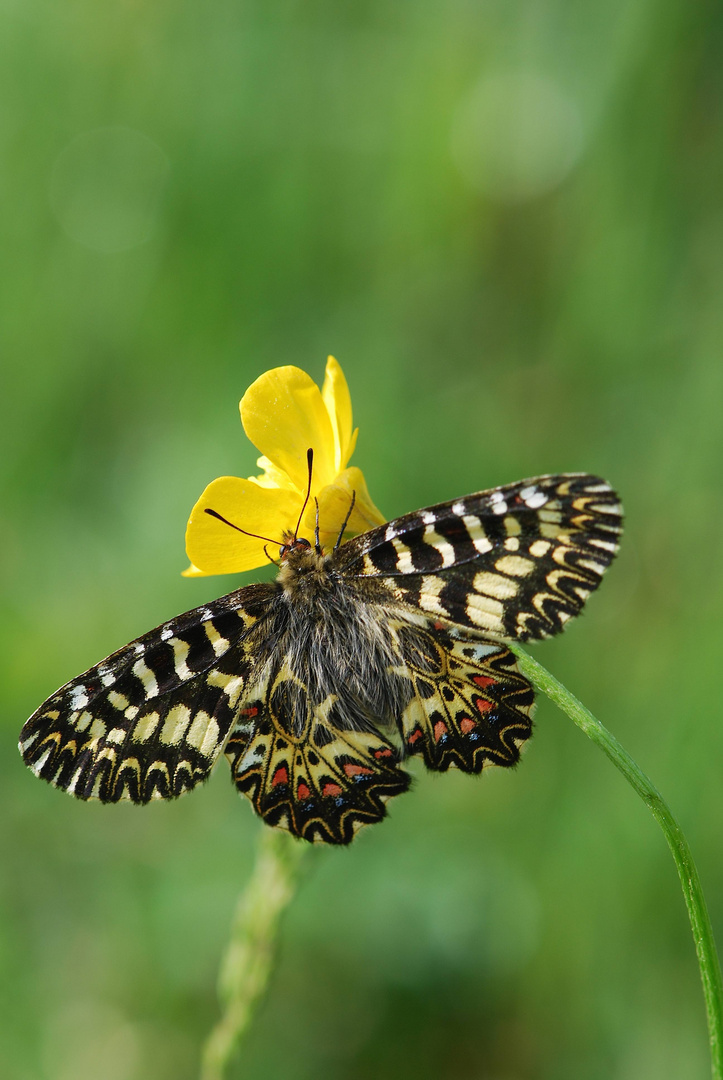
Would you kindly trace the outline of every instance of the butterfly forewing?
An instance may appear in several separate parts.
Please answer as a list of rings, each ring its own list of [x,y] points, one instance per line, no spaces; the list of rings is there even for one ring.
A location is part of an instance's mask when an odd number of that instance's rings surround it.
[[[569,618],[579,613],[587,597],[598,587],[604,572],[617,552],[622,525],[622,511],[616,494],[604,480],[584,474],[564,474],[531,479],[442,504],[407,515],[348,542],[343,560],[347,573],[383,578],[396,598],[448,621],[497,637],[524,640],[543,638],[559,632]]]
[[[112,655],[53,694],[27,722],[20,736],[22,756],[34,773],[79,798],[115,802],[124,797],[140,803],[178,796],[208,776],[232,725],[250,666],[244,643],[263,606],[268,586],[253,586],[242,593],[235,593],[167,622]]]

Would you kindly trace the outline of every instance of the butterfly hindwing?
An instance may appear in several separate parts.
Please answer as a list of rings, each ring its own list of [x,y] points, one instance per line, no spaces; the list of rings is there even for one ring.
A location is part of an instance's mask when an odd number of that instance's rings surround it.
[[[226,749],[236,787],[250,798],[258,814],[269,824],[282,827],[307,840],[339,844],[349,844],[359,827],[383,819],[387,799],[408,789],[410,777],[398,767],[399,751],[377,731],[348,729],[332,697],[319,705],[311,705],[305,685],[283,668],[255,700],[245,702]]]
[[[114,802],[125,798],[142,804],[156,798],[173,798],[206,778],[225,743],[250,668],[244,641],[263,607],[268,586],[252,586],[167,622],[109,657],[56,692],[24,725],[19,743],[24,760],[37,775],[79,798]]]
[[[578,614],[617,552],[622,525],[622,513],[617,497],[605,480],[584,474],[565,474],[531,479],[412,513],[348,542],[344,558],[348,574],[382,578],[397,599],[443,619],[497,637],[525,640],[547,637],[559,632],[569,618]]]
[[[401,626],[397,631],[404,659],[404,671],[412,683],[413,694],[400,719],[401,733],[407,755],[421,754],[427,767],[436,771],[446,771],[451,765],[469,773],[479,773],[486,764],[513,766],[519,759],[519,747],[531,734],[534,697],[531,685],[518,673],[514,655],[501,644],[472,638],[454,637],[444,627],[431,625],[426,629]]]

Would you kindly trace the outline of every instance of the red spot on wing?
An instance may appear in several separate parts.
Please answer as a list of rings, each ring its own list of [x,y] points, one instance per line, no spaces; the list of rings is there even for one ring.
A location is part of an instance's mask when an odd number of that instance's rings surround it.
[[[423,733],[421,729],[417,728],[409,737],[407,740],[408,745],[412,745],[418,741],[419,739],[423,737]]]
[[[278,767],[273,775],[271,782],[271,786],[274,787],[280,784],[284,784],[288,783],[288,771],[285,765],[283,765]]]
[[[466,735],[476,727],[476,723],[472,719],[465,717],[460,721],[459,726],[461,730]]]
[[[475,706],[477,710],[480,714],[484,714],[494,708],[493,703],[480,697],[475,700]]]
[[[360,775],[373,775],[373,770],[353,763],[348,763],[343,766],[345,774],[349,777]]]
[[[383,748],[374,752],[374,757],[377,759],[385,758],[393,756],[393,751],[389,748]]]
[[[338,784],[332,783],[326,783],[322,790],[322,794],[326,796],[338,796],[342,794],[342,788]]]
[[[298,786],[297,793],[300,800],[308,799],[311,793],[310,790],[306,784],[301,781]]]
[[[447,725],[441,720],[435,724],[433,729],[435,741],[438,742],[448,731]]]
[[[433,625],[434,630],[440,630],[444,628],[444,624],[440,621],[436,621]]]
[[[476,684],[481,688],[484,688],[488,686],[494,685],[496,681],[494,678],[478,675],[479,676],[474,676],[472,681]]]
[[[239,715],[249,717],[253,717],[257,715],[259,711],[257,707],[250,707],[245,709],[239,710]]]

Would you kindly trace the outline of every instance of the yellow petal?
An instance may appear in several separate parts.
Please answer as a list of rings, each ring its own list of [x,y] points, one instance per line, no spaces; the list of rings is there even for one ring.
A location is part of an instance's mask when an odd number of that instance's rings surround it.
[[[313,480],[313,491],[333,481],[335,474],[335,440],[331,421],[318,387],[306,373],[292,365],[266,371],[249,387],[240,403],[241,418],[246,434],[273,466],[285,472],[298,492],[304,494],[307,486],[307,449],[314,448]]]
[[[256,483],[263,487],[270,488],[282,488],[297,491],[287,473],[275,466],[268,458],[262,456],[257,459],[257,465],[264,470],[262,474],[256,477],[250,478]]]
[[[351,505],[352,493],[356,494],[354,507],[344,532],[346,538],[366,531],[383,523],[386,519],[372,502],[361,470],[354,467],[345,470],[337,476],[334,483],[325,487],[318,495],[319,509],[320,536],[322,547],[327,550],[334,545]],[[308,510],[304,517],[304,524],[308,533],[313,534],[313,517]]]
[[[263,488],[250,480],[233,477],[221,477],[212,482],[205,490],[193,509],[188,523],[186,535],[186,550],[193,567],[203,574],[235,573],[265,565],[270,561],[263,549],[266,544],[271,557],[276,557],[285,531],[293,531],[300,508],[299,494],[292,491]],[[228,525],[205,513],[206,508],[213,509],[239,528],[268,537],[267,541],[244,535]]]
[[[341,367],[333,356],[328,356],[324,383],[322,389],[322,397],[330,418],[334,434],[335,448],[335,472],[339,472],[346,467],[353,451],[352,438],[352,409],[349,389]]]
[[[189,578],[194,577],[208,576],[206,573],[195,566],[191,563],[186,570],[182,571],[182,576]]]

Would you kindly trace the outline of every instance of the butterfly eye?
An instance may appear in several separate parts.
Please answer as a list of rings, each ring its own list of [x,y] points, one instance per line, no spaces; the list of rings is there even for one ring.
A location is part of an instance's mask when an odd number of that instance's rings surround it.
[[[307,550],[311,548],[310,542],[304,538],[296,538],[289,543],[281,546],[279,550],[279,555],[282,559],[287,556],[290,552],[301,549],[302,550]]]

